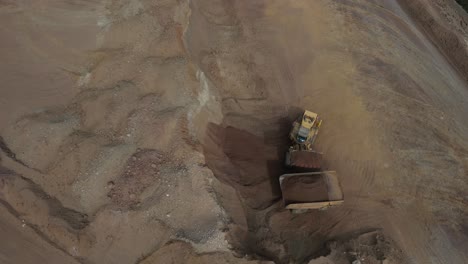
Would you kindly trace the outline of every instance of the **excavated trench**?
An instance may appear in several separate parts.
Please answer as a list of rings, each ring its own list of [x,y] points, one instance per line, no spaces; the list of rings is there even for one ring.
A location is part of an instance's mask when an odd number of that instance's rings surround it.
[[[225,188],[215,188],[219,201],[230,217],[227,235],[229,243],[239,255],[249,255],[255,258],[273,260],[277,263],[301,263],[331,252],[327,242],[339,238],[332,234],[335,227],[350,210],[332,209],[329,213],[315,211],[300,215],[295,215],[284,209],[279,186],[279,176],[287,171],[284,165],[284,156],[289,145],[288,134],[292,123],[302,112],[305,105],[303,100],[305,87],[298,83],[298,77],[305,73],[310,63],[305,58],[312,56],[308,50],[291,51],[278,44],[271,43],[283,29],[274,29],[278,25],[275,17],[266,14],[282,7],[281,2],[269,3],[259,1],[252,5],[240,2],[222,1],[192,1],[190,23],[185,36],[186,48],[191,58],[205,75],[213,101],[217,104],[223,115],[222,119],[208,123],[201,138],[206,163],[217,179],[235,189],[235,193],[228,193]],[[294,34],[287,36],[303,43],[313,43],[309,34]],[[287,11],[286,17],[302,12],[300,5]],[[355,236],[365,233],[367,229],[354,229]],[[210,115],[209,108],[206,115]]]
[[[281,195],[278,178],[285,170],[283,164],[285,152],[289,146],[288,135],[291,123],[301,111],[298,107],[298,95],[294,90],[294,81],[287,65],[280,63],[285,60],[278,54],[274,54],[277,47],[265,43],[271,36],[260,27],[268,21],[264,17],[266,3],[259,1],[252,4],[223,1],[192,1],[191,10],[190,25],[186,33],[186,45],[191,58],[204,73],[209,82],[210,88],[223,114],[223,119],[207,125],[205,133],[201,139],[206,163],[218,180],[233,187],[237,191],[232,195],[227,195],[223,189],[217,189],[219,200],[230,217],[228,240],[238,254],[249,255],[262,259],[274,260],[278,263],[302,262],[318,254],[324,246],[324,235],[318,231],[319,226],[302,220],[302,224],[296,226],[288,221],[293,217],[281,208]],[[272,227],[272,215],[286,215],[276,226]],[[299,227],[308,230],[297,237]],[[305,218],[312,218],[312,213]]]
[[[192,1],[190,25],[186,35],[186,45],[191,58],[204,73],[224,118],[209,124],[201,140],[207,165],[220,181],[234,187],[236,194],[223,194],[224,189],[218,190],[220,200],[231,219],[228,234],[229,241],[237,252],[286,263],[291,261],[300,263],[331,252],[330,241],[356,238],[384,227],[386,240],[390,248],[384,253],[385,257],[403,262],[404,254],[391,242],[393,238],[407,247],[403,250],[421,260],[429,258],[411,246],[411,242],[394,232],[395,216],[410,219],[418,218],[397,205],[406,203],[403,189],[420,189],[413,179],[401,178],[397,176],[411,171],[411,167],[396,166],[390,169],[389,163],[397,162],[402,157],[392,154],[394,148],[407,148],[405,136],[389,136],[384,128],[391,122],[406,126],[406,120],[381,117],[393,109],[411,114],[414,102],[394,104],[385,101],[401,98],[425,102],[435,108],[444,106],[431,103],[431,87],[423,87],[425,81],[421,81],[419,65],[409,65],[403,60],[398,68],[394,53],[401,52],[411,54],[433,52],[434,60],[447,65],[446,69],[453,78],[450,85],[461,88],[465,85],[429,40],[424,36],[396,3],[391,1],[385,3],[342,1],[323,3],[298,3],[288,7],[279,2],[256,2],[252,5],[227,1]],[[296,216],[282,208],[278,177],[286,170],[283,166],[284,153],[288,145],[287,136],[292,120],[299,114],[302,107],[324,114],[325,122],[318,140],[318,148],[325,151],[325,163],[328,168],[338,171],[345,190],[346,205],[326,212],[312,212]],[[333,12],[341,13],[333,22],[321,14]],[[400,184],[406,185],[392,195],[386,188]],[[365,32],[370,35],[375,34],[376,39],[358,38]],[[459,256],[437,256],[442,259],[460,260]],[[423,232],[413,231],[423,240],[428,237]],[[300,31],[301,25],[311,26],[307,31]],[[384,99],[382,94],[388,90],[394,91]],[[425,67],[431,68],[431,62],[425,60]],[[306,17],[315,15],[313,22]],[[387,55],[378,49],[389,50]],[[431,214],[430,210],[421,214]]]

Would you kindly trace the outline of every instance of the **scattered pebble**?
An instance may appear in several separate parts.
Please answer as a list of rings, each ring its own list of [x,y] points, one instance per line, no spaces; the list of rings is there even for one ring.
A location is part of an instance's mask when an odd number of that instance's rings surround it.
[[[116,184],[112,181],[109,181],[107,185],[108,188],[112,189],[115,185]]]
[[[156,164],[151,164],[152,169],[153,168],[156,168],[157,167]]]

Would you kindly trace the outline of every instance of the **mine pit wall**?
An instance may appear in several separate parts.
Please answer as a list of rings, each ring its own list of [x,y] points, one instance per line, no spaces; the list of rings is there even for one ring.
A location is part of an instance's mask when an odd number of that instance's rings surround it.
[[[348,43],[350,50],[357,51],[353,56],[357,63],[358,76],[365,78],[355,78],[353,82],[357,88],[368,112],[373,116],[377,131],[385,149],[391,153],[388,162],[393,173],[379,173],[374,180],[385,188],[391,188],[391,206],[407,212],[422,209],[420,214],[414,217],[420,221],[426,222],[437,235],[437,239],[427,244],[427,252],[416,247],[411,253],[414,258],[418,257],[420,262],[426,262],[430,259],[442,263],[463,263],[465,258],[461,245],[466,245],[467,236],[457,230],[463,230],[467,215],[466,207],[459,194],[466,188],[467,167],[466,156],[467,124],[465,120],[468,113],[466,107],[467,87],[461,71],[448,62],[438,49],[440,41],[428,41],[428,37],[413,24],[420,20],[409,11],[410,18],[395,4],[383,5],[390,10],[382,10],[380,5],[367,6],[357,1],[340,1],[349,5],[347,23],[348,32],[343,33],[344,39],[358,38],[362,41]],[[398,223],[401,217],[394,217],[388,221],[395,227],[399,226],[394,234],[403,249],[411,247],[413,237],[424,237],[433,236],[416,226],[406,229],[412,221],[408,215],[409,224]],[[440,244],[451,244],[454,250],[440,250]],[[380,32],[376,39],[368,38],[368,34]],[[382,17],[389,19],[396,23],[382,23]],[[405,1],[402,5],[414,4],[422,1]],[[430,9],[435,7],[432,3],[420,9]],[[438,15],[432,14],[422,19],[424,21]],[[462,40],[464,35],[458,34]],[[404,231],[404,235],[397,234]]]
[[[422,209],[416,219],[426,222],[438,237],[427,244],[427,252],[416,248],[411,254],[420,257],[424,255],[431,256],[425,262],[431,260],[442,263],[463,263],[466,256],[460,245],[466,245],[467,236],[463,232],[467,215],[466,207],[459,194],[466,188],[467,166],[467,124],[465,120],[468,113],[466,106],[467,99],[466,71],[457,67],[446,53],[443,57],[445,42],[452,39],[451,35],[456,33],[460,41],[466,39],[466,35],[454,30],[448,34],[435,32],[422,31],[415,22],[426,21],[431,27],[447,29],[447,25],[437,18],[440,14],[436,4],[445,1],[426,1],[425,6],[419,5],[424,1],[400,1],[402,6],[418,7],[417,11],[408,12],[409,17],[394,5],[390,5],[391,12],[384,12],[400,21],[399,24],[388,23],[380,24],[380,18],[377,12],[370,12],[364,8],[357,8],[352,11],[354,18],[364,14],[368,14],[367,20],[355,21],[349,19],[350,31],[354,37],[362,38],[361,42],[349,43],[352,50],[368,49],[363,54],[356,53],[355,58],[358,62],[358,73],[367,78],[355,80],[367,109],[374,117],[382,142],[386,149],[390,150],[392,159],[389,163],[396,174],[381,174],[374,180],[392,189],[392,204],[404,211]],[[400,245],[406,249],[413,243],[411,237],[426,237],[430,234],[416,228],[404,231],[409,224],[398,224],[400,217],[396,217],[389,222],[406,235],[393,234],[401,238]],[[370,33],[378,30],[389,34],[381,34],[375,39],[365,38]],[[459,45],[455,53],[463,57],[466,49]],[[450,244],[454,250],[440,249],[440,244]],[[447,3],[446,12],[457,16]],[[348,4],[355,3],[360,1],[341,1]],[[376,5],[371,9],[382,9]],[[352,36],[344,34],[346,40]],[[380,44],[380,50],[373,49]],[[424,13],[430,9],[433,13]],[[399,118],[391,118],[392,114]],[[426,17],[417,17],[422,14]]]
[[[2,200],[7,200],[13,212],[26,220],[23,229],[55,247],[50,250],[64,256],[72,262],[114,263],[120,261],[164,264],[164,254],[171,260],[171,252],[183,252],[180,260],[216,258],[234,260],[228,246],[241,256],[247,254],[254,258],[275,260],[279,263],[291,261],[301,262],[321,254],[325,241],[345,230],[365,233],[367,229],[354,230],[356,222],[364,226],[374,226],[384,220],[374,204],[384,205],[396,212],[388,218],[396,225],[392,228],[405,233],[397,241],[426,260],[432,254],[447,254],[445,241],[458,241],[461,249],[466,244],[463,235],[466,214],[463,199],[467,166],[464,128],[458,119],[443,115],[431,103],[439,103],[437,89],[427,89],[422,93],[415,92],[427,82],[401,72],[390,55],[393,64],[371,52],[374,42],[349,43],[350,47],[370,54],[353,54],[360,64],[350,70],[374,77],[369,82],[353,79],[357,84],[348,88],[343,74],[352,61],[339,56],[348,52],[332,53],[334,62],[327,64],[327,56],[312,57],[319,63],[307,70],[309,54],[300,44],[320,41],[303,35],[284,56],[280,48],[263,44],[285,40],[269,38],[261,29],[273,21],[263,20],[264,6],[261,1],[243,7],[243,2],[195,0],[178,3],[175,14],[168,0],[155,8],[152,1],[112,1],[121,14],[101,37],[100,42],[104,47],[96,52],[92,66],[79,82],[82,91],[71,106],[22,118],[15,128],[7,132],[6,143],[11,150],[1,155],[3,164],[16,171],[0,182]],[[330,118],[324,129],[330,135],[319,140],[330,156],[336,158],[335,169],[347,172],[346,199],[356,198],[348,206],[320,214],[293,216],[280,208],[277,178],[291,119],[300,113],[291,108],[308,89],[309,81],[320,80],[302,105],[312,105]],[[404,153],[399,178],[374,178],[375,174],[382,176],[390,165],[363,161],[342,163],[339,158],[352,158],[357,152],[332,144],[338,139],[345,144],[362,147],[361,137],[348,138],[344,131],[364,133],[372,128],[362,124],[364,111],[341,120],[342,113],[333,109],[361,109],[362,103],[377,116],[387,116],[376,126],[395,135],[403,134],[401,144],[382,134],[383,142],[398,154]],[[43,136],[47,139],[61,139],[50,143],[44,153],[55,153],[78,145],[77,155],[65,161],[72,163],[77,159],[86,165],[91,158],[100,162],[98,153],[121,153],[119,157],[103,155],[102,160],[112,160],[121,167],[140,170],[138,177],[129,178],[123,168],[121,174],[107,173],[110,181],[103,187],[83,180],[76,188],[96,187],[98,194],[109,193],[109,198],[81,200],[70,194],[69,183],[80,183],[78,173],[47,165],[64,161],[31,150],[29,143],[38,143]],[[416,195],[424,198],[423,206],[432,206],[440,222],[447,213],[451,217],[443,228],[434,229],[436,242],[419,243],[429,237],[421,225],[403,213],[421,208],[421,203],[411,203]],[[367,9],[355,1],[321,1],[335,8],[333,14],[346,13],[339,21],[353,23],[355,17],[370,17]],[[392,186],[402,198],[385,197],[380,200],[363,202],[353,207],[363,196],[375,194],[362,191],[376,186],[375,182]],[[170,188],[152,182],[153,167],[145,159],[151,159],[165,182],[181,188],[172,193]],[[437,175],[456,175],[458,184],[437,178],[423,165],[438,160]],[[435,76],[434,87],[450,87],[433,67],[421,68],[413,76],[430,69],[426,76]],[[464,117],[461,96],[441,105],[445,111],[453,105]],[[26,130],[48,132],[51,127],[59,134],[31,134],[38,137],[24,138],[17,136]],[[160,42],[145,41],[140,31],[162,34]],[[121,106],[120,111],[104,115],[101,107],[105,103]],[[357,26],[345,36],[350,39],[370,30]],[[398,106],[398,118],[403,117],[403,125],[390,118],[396,113],[388,105]],[[455,140],[439,126],[440,122],[456,131]],[[320,70],[326,67],[343,70],[338,77]],[[142,192],[141,203],[136,200],[128,185]],[[439,141],[436,151],[425,149],[426,142]],[[49,211],[72,215],[73,219],[50,216]],[[300,58],[305,54],[305,59],[292,66],[287,58]],[[157,13],[152,16],[140,12],[147,6]],[[420,216],[426,223],[433,224],[431,214]],[[356,100],[356,88],[362,97],[369,95],[371,100]],[[298,81],[298,72],[315,78]],[[162,202],[167,196],[188,198]],[[162,16],[157,10],[167,11],[174,16]],[[33,185],[14,173],[36,181]],[[430,247],[439,247],[440,253],[425,249]],[[415,124],[424,124],[420,130],[412,130]],[[162,91],[150,84],[161,82]],[[408,104],[414,115],[405,115]],[[337,44],[333,50],[348,50]],[[405,152],[405,142],[414,148]],[[229,244],[224,240],[225,224]],[[57,185],[51,178],[65,181]],[[391,35],[392,27],[382,29]],[[411,61],[418,63],[421,57],[416,56]],[[145,25],[156,25],[149,32]],[[415,167],[415,171],[403,171],[408,167]],[[56,169],[56,173],[49,174],[48,168]],[[165,210],[172,211],[171,215],[161,214]],[[201,230],[193,229],[194,220]],[[161,149],[168,159],[162,160]],[[381,148],[371,143],[368,148]],[[300,13],[300,4],[293,10]],[[146,66],[137,71],[139,63]],[[442,193],[442,199],[432,193]],[[353,178],[353,173],[364,177]],[[352,186],[353,181],[363,184]],[[417,162],[422,155],[425,161]],[[318,44],[325,49],[328,44]],[[80,130],[70,134],[68,130]]]

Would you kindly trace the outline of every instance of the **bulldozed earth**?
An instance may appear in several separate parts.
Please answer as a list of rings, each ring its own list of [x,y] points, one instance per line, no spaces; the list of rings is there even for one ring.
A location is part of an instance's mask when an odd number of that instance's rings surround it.
[[[264,0],[246,1],[214,0],[162,0],[22,1],[0,0],[1,37],[0,142],[0,263],[295,263],[322,264],[367,263],[466,263],[468,242],[468,14],[452,0],[379,1],[373,0]],[[324,154],[324,170],[336,170],[343,189],[345,204],[325,210],[296,214],[284,209],[278,178],[286,171],[283,164],[291,124],[305,108],[320,114],[324,121],[315,148]]]

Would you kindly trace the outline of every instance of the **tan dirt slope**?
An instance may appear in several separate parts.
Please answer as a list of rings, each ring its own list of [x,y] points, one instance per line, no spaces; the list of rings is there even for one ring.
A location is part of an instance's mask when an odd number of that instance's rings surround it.
[[[308,1],[149,0],[33,1],[0,1],[1,68],[0,109],[0,229],[4,238],[0,244],[0,263],[35,263],[36,259],[49,263],[322,263],[341,264],[359,260],[363,263],[467,263],[468,236],[468,121],[468,95],[466,59],[466,14],[449,0],[427,1],[328,0]],[[290,123],[304,108],[320,113],[324,121],[316,146],[325,156],[325,167],[338,171],[346,202],[340,207],[297,215],[283,209],[277,178],[285,171],[282,164]]]

